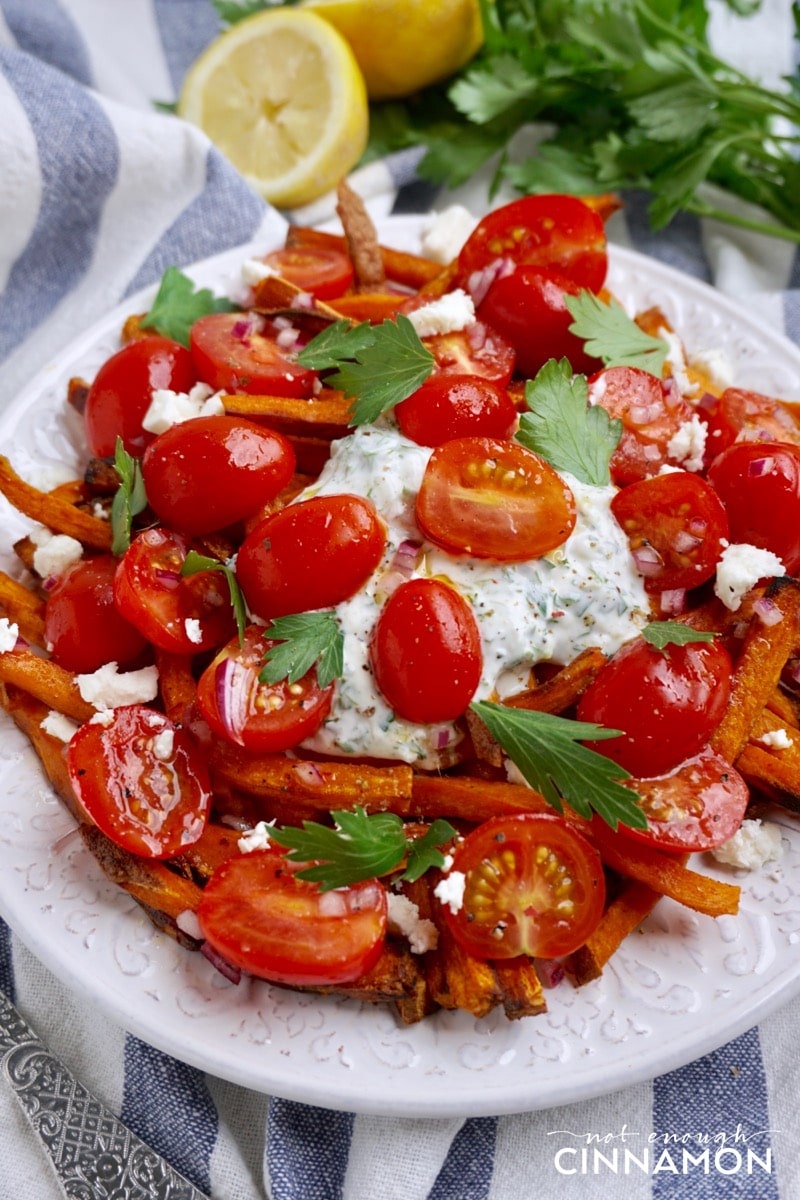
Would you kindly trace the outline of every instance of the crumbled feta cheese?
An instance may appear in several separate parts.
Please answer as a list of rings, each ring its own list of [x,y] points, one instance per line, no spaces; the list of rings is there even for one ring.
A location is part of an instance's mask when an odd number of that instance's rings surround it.
[[[694,367],[708,376],[711,383],[721,391],[734,385],[735,375],[731,361],[722,349],[717,347],[692,351],[691,361]]]
[[[180,393],[165,389],[154,389],[151,402],[142,421],[143,428],[157,435],[163,433],[174,425],[199,416],[224,415],[225,410],[220,393],[215,393],[209,385],[199,382],[187,393]]]
[[[702,471],[707,437],[707,426],[696,413],[691,418],[680,426],[670,440],[667,446],[667,453],[669,457],[679,463],[686,471],[697,472]]]
[[[276,277],[279,273],[276,269],[260,259],[250,258],[244,261],[241,268],[242,279],[244,283],[251,287],[255,287],[264,279]]]
[[[443,877],[434,889],[434,894],[443,905],[447,905],[454,914],[461,910],[463,906],[463,900],[466,881],[464,872],[452,871]]]
[[[114,717],[114,713],[113,709],[104,709],[93,714],[93,716],[89,719],[89,723],[99,725],[104,727],[108,727],[113,723]]]
[[[779,728],[766,732],[757,739],[760,744],[773,749],[788,749],[794,744],[784,728]]]
[[[420,917],[418,906],[408,896],[389,892],[387,896],[389,928],[407,938],[411,952],[415,954],[422,954],[437,947],[438,941],[438,931],[433,921]]]
[[[460,331],[475,320],[475,312],[473,300],[463,289],[456,289],[409,313],[408,317],[419,337],[423,337]]]
[[[109,520],[110,516],[109,511],[101,500],[95,500],[92,505],[92,514],[96,519],[105,520]]]
[[[51,709],[40,723],[40,728],[46,733],[64,742],[69,742],[79,726],[63,714]]]
[[[444,265],[456,258],[468,236],[474,231],[478,220],[462,205],[454,204],[440,212],[432,214],[423,229],[421,241],[422,252],[427,258]]]
[[[681,394],[685,396],[692,396],[697,390],[698,385],[692,382],[687,373],[687,364],[683,346],[679,337],[673,332],[662,326],[658,331],[658,336],[666,342],[668,347],[666,362]]]
[[[743,596],[761,579],[785,575],[785,569],[780,558],[771,552],[746,543],[735,543],[725,548],[717,565],[716,580],[714,587],[715,594],[730,611],[735,611],[740,607]]]
[[[172,757],[174,749],[174,731],[169,728],[163,730],[155,736],[152,747],[155,757],[162,761],[169,761]]]
[[[0,619],[0,654],[10,652],[15,648],[19,635],[18,625],[10,621],[6,616]]]
[[[184,622],[184,627],[187,638],[194,644],[201,644],[203,637],[200,621],[196,618],[186,618]]]
[[[244,832],[238,840],[238,847],[242,853],[249,853],[255,851],[270,849],[271,843],[269,829],[275,822],[259,821],[251,830]]]
[[[719,863],[750,870],[756,870],[762,867],[765,863],[779,859],[782,853],[781,831],[778,825],[771,823],[763,823],[758,819],[746,819],[742,824],[738,831],[725,843],[710,852]]]
[[[179,913],[175,919],[176,924],[179,930],[188,936],[198,941],[204,941],[202,930],[196,913],[192,909],[187,909]]]
[[[42,579],[51,579],[60,575],[70,566],[81,559],[83,555],[83,548],[80,542],[68,535],[55,534],[41,525],[30,533],[30,538],[36,547],[33,557],[33,568]]]
[[[113,709],[120,706],[135,704],[145,704],[155,699],[158,691],[158,672],[156,667],[150,666],[139,670],[120,673],[117,662],[109,662],[91,674],[78,674],[76,680],[82,698],[100,711]]]

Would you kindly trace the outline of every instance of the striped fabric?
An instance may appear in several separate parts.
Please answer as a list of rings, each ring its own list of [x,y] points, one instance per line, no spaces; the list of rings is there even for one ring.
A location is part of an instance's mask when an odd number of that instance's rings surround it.
[[[52,976],[0,921],[0,982],[49,1044],[97,1094],[202,1190],[220,1200],[525,1200],[569,1195],[574,1200],[718,1200],[791,1200],[800,1195],[800,1156],[796,1116],[800,1082],[800,1013],[793,1004],[699,1062],[594,1101],[530,1114],[435,1121],[353,1115],[263,1096],[203,1074],[126,1034]],[[198,132],[154,110],[152,100],[172,101],[189,64],[219,28],[211,0],[0,0],[0,403],[9,400],[30,375],[97,317],[174,262],[187,263],[282,226],[283,217],[270,211]],[[800,343],[800,263],[787,245],[681,218],[662,236],[647,229],[644,197],[631,194],[611,236],[735,295]],[[773,79],[792,67],[790,0],[767,0],[744,33],[720,5],[714,26],[720,49],[744,68]],[[62,1195],[12,1096],[0,1085],[0,1196],[49,1200]],[[457,198],[478,213],[486,204],[485,181],[474,182],[454,197],[439,196],[416,178],[414,153],[360,171],[356,181],[375,213],[419,211]],[[727,1136],[730,1153],[710,1165],[682,1175],[679,1156],[654,1157],[659,1169],[614,1168],[581,1153],[591,1138],[610,1164],[613,1145],[638,1151],[647,1131],[662,1135]],[[736,1171],[733,1150],[747,1146],[768,1166]],[[328,215],[329,201],[302,213],[304,221]]]

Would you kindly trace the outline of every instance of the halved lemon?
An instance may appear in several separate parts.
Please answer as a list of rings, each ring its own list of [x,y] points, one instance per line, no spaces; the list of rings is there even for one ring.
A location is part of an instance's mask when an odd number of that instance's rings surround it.
[[[243,175],[267,200],[281,207],[294,207],[313,201],[336,185],[359,159],[365,147],[368,133],[368,104],[363,75],[345,38],[329,23],[310,11],[285,8],[263,11],[236,24],[214,41],[200,56],[187,74],[178,104],[178,115],[199,126]]]

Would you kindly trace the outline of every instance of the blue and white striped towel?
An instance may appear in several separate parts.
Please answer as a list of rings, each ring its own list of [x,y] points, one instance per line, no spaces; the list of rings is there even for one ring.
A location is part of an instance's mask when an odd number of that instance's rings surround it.
[[[792,1005],[708,1057],[672,1073],[597,1100],[531,1114],[440,1121],[353,1116],[256,1094],[188,1067],[125,1033],[54,978],[0,921],[0,982],[51,1046],[92,1089],[202,1190],[220,1200],[425,1200],[549,1200],[562,1195],[609,1200],[728,1200],[793,1200],[800,1195],[800,1149],[795,1129],[800,1080],[800,1013]],[[219,29],[211,0],[127,0],[123,6],[89,0],[0,0],[0,402],[7,402],[35,371],[89,324],[141,285],[156,280],[167,263],[188,263],[279,227],[284,219],[267,208],[198,132],[153,110],[152,100],[173,100],[187,66]],[[800,343],[799,257],[784,244],[682,218],[656,238],[647,228],[642,197],[631,196],[612,236],[736,295]],[[652,1130],[693,1135],[747,1137],[770,1168],[737,1169],[735,1154],[684,1175],[671,1170],[592,1173],[572,1151],[583,1143],[572,1134],[640,1134]],[[714,26],[719,48],[746,69],[772,79],[793,68],[790,0],[767,0],[745,27],[718,6]],[[48,1200],[61,1194],[12,1096],[0,1086],[0,1196]],[[437,196],[413,177],[413,154],[361,172],[358,183],[375,212],[416,211],[457,198],[479,213],[486,203],[485,183],[477,182],[453,197]],[[303,219],[328,214],[324,204]]]

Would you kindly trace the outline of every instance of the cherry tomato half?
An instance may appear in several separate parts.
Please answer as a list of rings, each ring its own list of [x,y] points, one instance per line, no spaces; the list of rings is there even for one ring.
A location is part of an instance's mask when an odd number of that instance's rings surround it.
[[[439,911],[456,939],[470,953],[482,959],[502,959],[525,955],[549,959],[569,954],[583,944],[602,916],[605,899],[605,881],[600,856],[584,837],[557,815],[527,813],[514,816],[494,818],[475,828],[455,850],[452,870],[465,874],[463,905],[454,913],[447,904]]]
[[[597,291],[603,286],[607,269],[607,251],[604,225],[598,213],[576,197],[565,195],[530,195],[511,202],[486,215],[466,241],[458,257],[458,279],[467,287],[474,273],[482,271],[498,259],[508,259],[518,264],[528,264],[547,270],[553,269],[582,288]]]
[[[435,449],[426,468],[416,501],[416,520],[427,537],[449,551],[505,561],[521,561],[538,557],[562,544],[574,528],[576,517],[575,499],[569,487],[545,461],[516,442],[470,437],[451,440]]]
[[[67,757],[70,778],[77,800],[89,818],[111,841],[131,852],[149,858],[169,858],[198,841],[206,825],[211,799],[210,785],[203,756],[189,735],[155,710],[140,704],[113,709],[113,720],[108,726],[89,722],[82,725],[69,742]]]
[[[263,262],[274,269],[284,278],[319,299],[326,300],[342,296],[354,282],[354,271],[352,263],[347,253],[333,248],[293,246],[275,250],[263,257]]]
[[[114,456],[117,436],[121,437],[126,450],[138,457],[153,436],[142,428],[142,421],[151,403],[153,390],[166,389],[178,392],[189,392],[198,378],[190,352],[179,343],[161,336],[153,336],[132,341],[108,359],[98,371],[88,393],[84,414],[86,436],[91,453],[99,457]]]
[[[730,694],[732,666],[728,652],[716,642],[694,642],[683,646],[672,644],[661,651],[640,637],[625,644],[606,664],[578,702],[578,719],[622,731],[622,736],[586,744],[616,762],[638,779],[663,775],[703,748],[725,712]]]
[[[590,374],[597,371],[602,363],[585,352],[583,340],[570,331],[573,318],[566,305],[565,297],[578,294],[582,288],[571,280],[555,271],[529,266],[518,266],[510,273],[497,278],[478,307],[478,316],[510,342],[516,353],[516,372],[526,377],[533,377],[550,358],[567,358],[575,372]]]
[[[254,753],[271,753],[290,748],[314,733],[328,714],[334,689],[333,683],[323,690],[318,684],[314,667],[295,683],[290,684],[285,680],[272,684],[259,681],[259,674],[264,666],[266,651],[277,643],[265,638],[263,627],[251,626],[245,630],[242,646],[236,637],[224,647],[202,674],[198,682],[197,699],[200,711],[212,730],[227,740]]]
[[[386,542],[385,529],[372,503],[356,495],[338,494],[317,497],[291,504],[265,519],[244,540],[237,556],[237,577],[252,611],[265,620],[283,615],[333,606],[347,599],[362,587],[381,560]]]
[[[200,318],[192,325],[190,333],[191,352],[199,377],[215,389],[252,394],[268,394],[292,397],[307,397],[312,396],[317,376],[315,372],[298,364],[294,349],[282,349],[277,339],[280,333],[269,320],[256,314],[214,313]]]
[[[500,438],[509,437],[516,423],[517,411],[507,392],[482,376],[446,374],[432,375],[420,388],[394,408],[402,434],[421,445],[435,447],[451,439],[472,436]]]
[[[144,636],[119,613],[114,600],[114,580],[118,561],[110,555],[98,555],[78,561],[61,574],[46,598],[45,617],[45,641],[55,662],[69,670],[81,673],[91,673],[109,661],[115,661],[121,666],[130,665],[142,655],[147,645]]]
[[[658,474],[662,466],[669,461],[668,444],[681,426],[691,418],[693,411],[674,386],[667,385],[647,371],[637,368],[619,366],[606,369],[594,375],[590,381],[592,401],[601,405],[613,417],[621,419],[623,426],[621,439],[611,458],[610,468],[612,481],[621,486]]]
[[[728,840],[738,829],[744,817],[749,800],[749,789],[739,773],[707,745],[695,755],[681,763],[670,772],[657,778],[626,781],[626,785],[636,792],[648,822],[647,828],[642,830],[620,826],[618,832],[620,836],[652,844],[669,851],[690,852],[710,850]]]
[[[787,574],[793,574],[800,569],[800,447],[776,442],[737,442],[715,458],[708,471],[707,478],[717,492],[727,511],[731,542],[747,543],[776,554],[782,561]]]
[[[512,342],[482,321],[476,320],[468,325],[465,329],[444,334],[432,335],[422,339],[425,345],[436,358],[436,372],[448,375],[460,375],[469,374],[482,377],[502,388],[508,384],[514,372],[516,357]]]
[[[611,511],[627,536],[638,571],[643,575],[645,589],[650,592],[694,588],[713,576],[723,548],[723,540],[728,538],[728,521],[724,506],[710,484],[694,474],[679,471],[642,480],[624,488],[615,495],[611,503]]]
[[[216,870],[204,888],[197,914],[204,937],[224,959],[258,977],[287,985],[335,985],[354,981],[371,968],[380,956],[386,936],[387,906],[385,888],[373,879],[322,894],[315,883],[297,879],[295,867],[278,851],[266,850],[231,858]]]
[[[720,453],[736,441],[782,441],[800,444],[800,426],[794,408],[775,398],[741,388],[727,388],[706,413],[707,433],[707,465]]]
[[[138,535],[119,561],[114,582],[115,602],[120,612],[156,647],[177,654],[193,654],[216,648],[229,639],[236,627],[228,585],[221,571],[211,570],[185,577],[180,574],[188,551],[188,545],[182,536],[162,528],[152,528]]]
[[[273,499],[289,483],[295,467],[295,456],[290,442],[281,434],[261,427],[243,418],[218,415],[196,418],[174,425],[156,438],[146,450],[142,462],[142,473],[149,503],[160,519],[172,528],[195,535],[214,532],[245,518]]]
[[[468,602],[452,587],[437,579],[411,579],[394,591],[384,606],[374,629],[370,646],[371,661],[377,686],[397,716],[418,723],[436,723],[455,719],[466,710],[480,681],[482,666],[482,650],[478,625]]]

